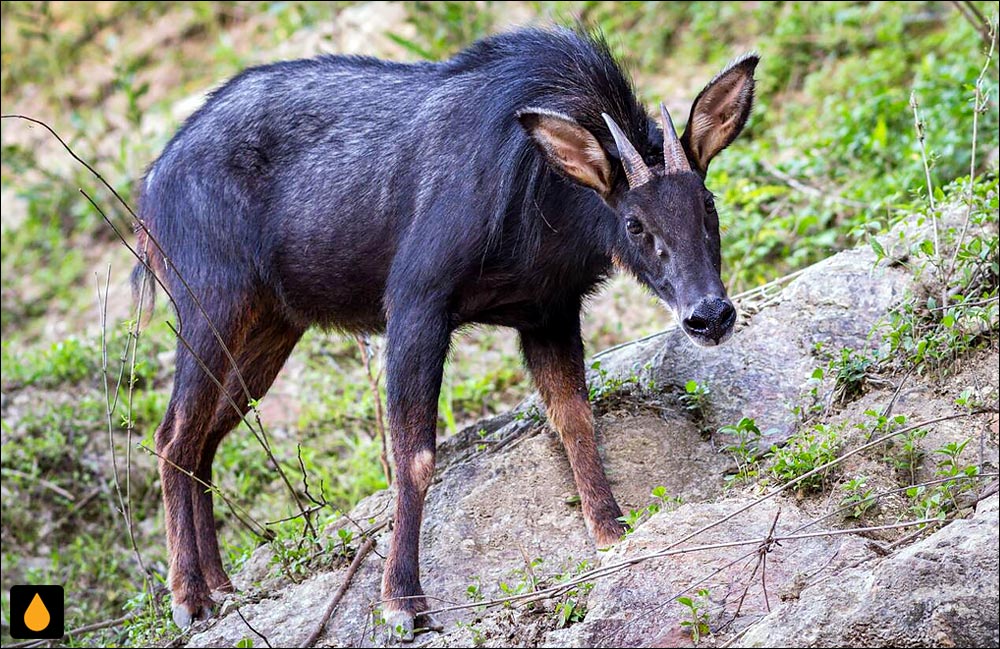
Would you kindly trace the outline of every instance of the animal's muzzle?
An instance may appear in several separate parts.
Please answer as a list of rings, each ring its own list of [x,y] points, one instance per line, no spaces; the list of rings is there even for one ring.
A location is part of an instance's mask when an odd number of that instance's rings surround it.
[[[702,299],[695,307],[688,316],[683,319],[682,324],[687,334],[697,341],[702,341],[707,345],[719,344],[727,339],[732,330],[736,320],[736,312],[731,302],[724,298],[713,297]]]

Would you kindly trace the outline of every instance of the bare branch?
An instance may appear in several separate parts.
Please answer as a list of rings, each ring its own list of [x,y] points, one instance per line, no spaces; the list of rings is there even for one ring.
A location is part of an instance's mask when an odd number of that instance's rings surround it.
[[[239,616],[249,630],[262,639],[266,646],[270,649],[272,646],[267,637],[255,629],[247,620],[238,606],[237,605],[236,611]]]
[[[375,405],[376,413],[376,423],[378,435],[381,445],[380,460],[387,485],[392,486],[392,471],[388,460],[387,443],[384,414],[379,386],[379,379],[373,375],[371,367],[371,346],[370,339],[366,336],[357,335],[355,339],[360,350],[365,370],[369,381],[369,385]],[[381,377],[381,369],[378,376]]]
[[[314,646],[316,642],[322,634],[335,609],[344,596],[363,560],[371,551],[376,543],[374,537],[368,537],[358,550],[345,575],[343,583],[329,603],[316,628],[304,642],[301,646],[307,648]]]
[[[924,125],[919,115],[919,106],[916,96],[915,91],[911,91],[909,103],[914,116],[914,123],[924,169],[930,213],[933,228],[934,248],[932,257],[942,284],[942,305],[947,305],[946,282],[940,256],[942,252],[940,242],[938,222],[938,211],[934,194],[927,152],[926,150]]]

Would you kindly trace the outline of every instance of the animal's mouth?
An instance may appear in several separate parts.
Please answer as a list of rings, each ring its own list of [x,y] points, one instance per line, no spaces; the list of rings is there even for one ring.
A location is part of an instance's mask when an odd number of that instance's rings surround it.
[[[682,326],[687,337],[696,345],[700,347],[714,347],[723,345],[732,338],[735,327],[731,326],[722,336],[717,339],[704,335],[693,333],[686,328]]]

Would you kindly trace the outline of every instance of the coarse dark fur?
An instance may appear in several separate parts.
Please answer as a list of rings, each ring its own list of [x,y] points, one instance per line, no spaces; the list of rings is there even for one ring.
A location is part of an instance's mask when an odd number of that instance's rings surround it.
[[[525,358],[567,448],[589,526],[599,543],[610,543],[622,533],[618,510],[597,456],[585,382],[579,320],[582,302],[617,265],[632,272],[685,318],[689,331],[714,345],[730,334],[729,307],[719,277],[718,220],[703,181],[708,161],[742,130],[751,104],[754,56],[737,61],[704,105],[714,108],[724,144],[684,133],[692,173],[670,175],[663,169],[664,139],[601,38],[567,30],[527,29],[485,39],[444,63],[400,64],[362,57],[328,56],[250,68],[224,85],[184,124],[146,174],[141,200],[139,241],[157,275],[171,291],[181,326],[173,394],[155,441],[160,455],[176,620],[182,625],[208,613],[210,589],[231,589],[219,556],[210,494],[184,474],[185,470],[210,483],[215,449],[241,416],[208,376],[210,371],[240,407],[264,394],[306,327],[387,333],[387,392],[398,492],[393,541],[385,570],[384,607],[406,626],[425,606],[418,578],[418,542],[423,500],[433,472],[437,399],[451,332],[473,322],[518,328]],[[619,160],[623,154],[602,114],[610,115],[657,179],[630,190]],[[218,333],[237,362],[238,374],[217,339]]]

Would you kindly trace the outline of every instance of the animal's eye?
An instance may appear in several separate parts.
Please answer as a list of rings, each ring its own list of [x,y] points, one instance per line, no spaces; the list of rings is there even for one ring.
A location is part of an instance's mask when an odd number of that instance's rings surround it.
[[[643,233],[643,226],[638,220],[633,218],[629,218],[626,222],[626,227],[628,232],[633,235],[637,235]]]
[[[714,213],[716,210],[716,208],[713,195],[708,195],[705,199],[705,206],[706,210],[710,213]]]

